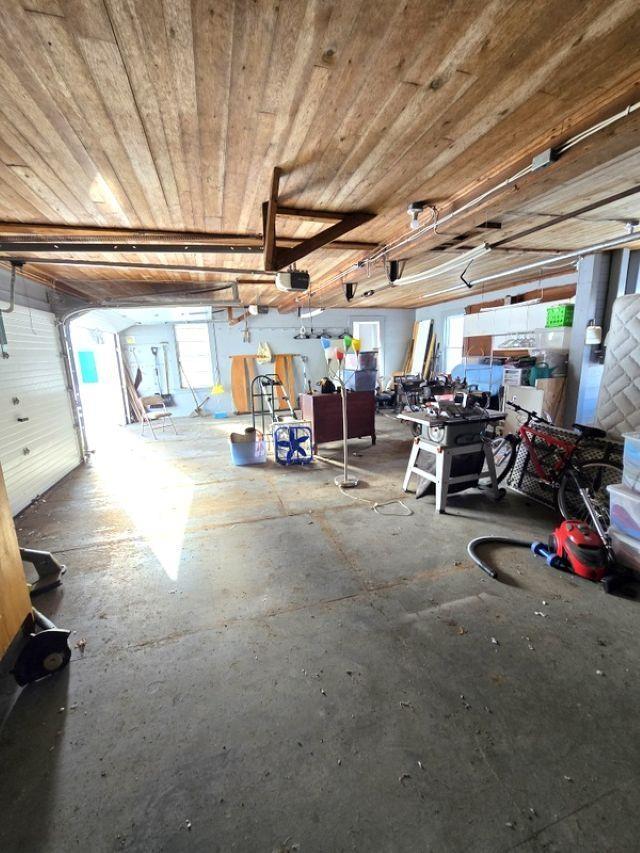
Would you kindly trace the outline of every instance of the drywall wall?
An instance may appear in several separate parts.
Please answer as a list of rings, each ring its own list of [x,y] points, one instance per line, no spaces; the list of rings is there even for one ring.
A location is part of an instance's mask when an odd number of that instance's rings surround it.
[[[301,322],[295,314],[281,314],[272,309],[268,314],[251,317],[249,321],[250,341],[243,341],[243,324],[228,326],[226,312],[214,314],[215,321],[209,324],[214,370],[216,362],[216,348],[221,380],[226,392],[210,398],[205,407],[208,412],[234,412],[230,392],[230,356],[255,353],[259,342],[267,342],[274,354],[291,353],[307,357],[306,366],[308,380],[314,386],[326,373],[326,364],[320,341],[315,337],[307,339],[293,339],[300,329]],[[303,321],[308,332],[312,327],[316,334],[326,329],[332,336],[352,329],[353,321],[380,320],[383,354],[379,364],[379,374],[388,377],[393,371],[401,369],[413,328],[414,310],[383,309],[375,311],[328,310],[311,320]],[[177,416],[188,415],[195,406],[190,390],[182,388],[178,371],[174,327],[173,323],[133,325],[122,331],[120,336],[122,348],[134,368],[139,362],[144,374],[143,393],[156,393],[158,389],[150,356],[150,347],[165,343],[168,356],[169,384],[177,404],[174,412]],[[295,364],[297,392],[302,392],[304,385],[303,359],[297,358]],[[197,397],[202,400],[211,389],[196,389]],[[266,365],[262,371],[269,372],[273,365]],[[214,345],[214,327],[217,349]]]

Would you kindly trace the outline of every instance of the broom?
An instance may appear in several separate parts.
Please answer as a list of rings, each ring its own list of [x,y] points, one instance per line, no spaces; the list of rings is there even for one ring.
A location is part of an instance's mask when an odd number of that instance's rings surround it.
[[[218,349],[215,326],[215,319],[212,320],[213,334],[214,352],[215,366],[214,383],[211,391],[211,395],[219,395],[224,393],[224,388],[220,380],[220,372],[218,356]]]

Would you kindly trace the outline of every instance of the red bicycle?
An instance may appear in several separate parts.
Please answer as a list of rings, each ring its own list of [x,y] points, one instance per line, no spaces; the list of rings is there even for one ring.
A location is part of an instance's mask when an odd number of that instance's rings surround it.
[[[577,464],[574,458],[577,449],[585,439],[605,439],[607,434],[602,430],[579,424],[573,424],[574,433],[561,436],[550,431],[548,421],[515,403],[507,401],[506,405],[525,418],[515,436],[511,434],[494,438],[491,442],[498,483],[502,482],[512,470],[521,444],[527,449],[529,471],[542,483],[553,488],[558,507],[563,517],[568,520],[591,518],[595,509],[605,530],[609,521],[609,495],[606,486],[621,482],[622,469],[612,461],[614,445],[605,445],[602,457],[588,462]],[[588,494],[589,501],[584,500]]]

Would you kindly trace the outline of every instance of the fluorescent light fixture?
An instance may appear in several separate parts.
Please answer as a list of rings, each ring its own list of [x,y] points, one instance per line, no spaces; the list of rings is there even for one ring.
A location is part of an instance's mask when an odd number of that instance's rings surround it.
[[[640,232],[634,232],[616,237],[612,239],[578,249],[567,253],[555,255],[552,257],[511,268],[507,270],[472,279],[468,283],[469,287],[502,278],[511,276],[534,269],[551,265],[556,265],[562,262],[580,258],[597,252],[640,241]],[[427,299],[466,287],[464,283],[439,291],[424,293],[423,298]]]
[[[322,313],[326,309],[322,308],[314,308],[316,309],[306,310],[307,311],[301,310],[298,317],[301,319],[309,319]]]
[[[437,266],[414,274],[410,276],[401,278],[394,283],[396,285],[406,285],[416,283],[434,278],[461,267],[466,267],[473,261],[489,253],[492,249],[485,243],[482,245],[442,263]]]

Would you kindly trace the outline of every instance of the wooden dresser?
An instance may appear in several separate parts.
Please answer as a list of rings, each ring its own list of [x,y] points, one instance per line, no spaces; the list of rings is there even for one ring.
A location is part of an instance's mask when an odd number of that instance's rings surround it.
[[[303,420],[309,420],[312,426],[314,451],[319,444],[342,440],[342,409],[341,394],[304,394],[300,397]],[[372,445],[376,442],[375,425],[375,392],[347,392],[348,438],[371,437]]]

